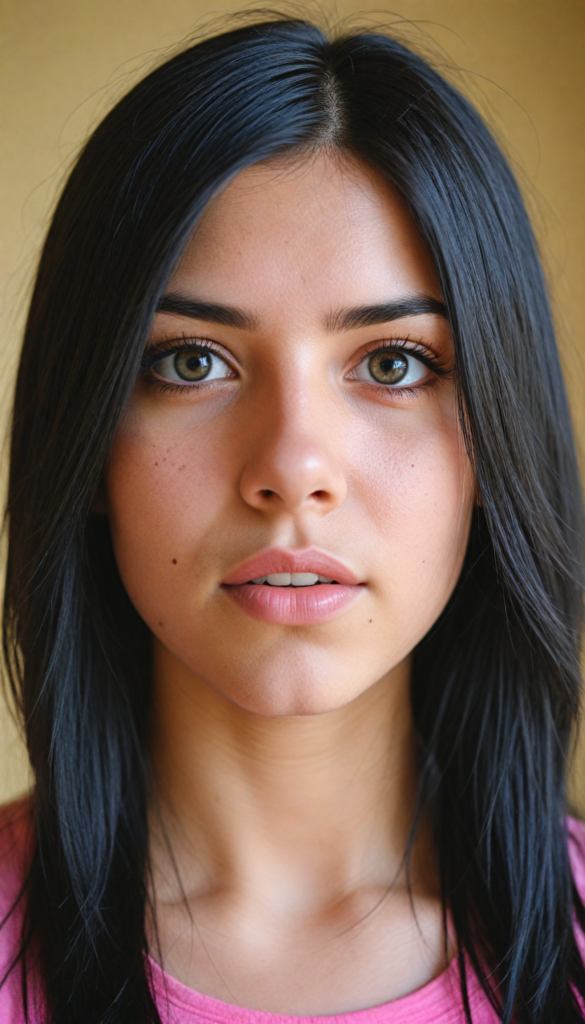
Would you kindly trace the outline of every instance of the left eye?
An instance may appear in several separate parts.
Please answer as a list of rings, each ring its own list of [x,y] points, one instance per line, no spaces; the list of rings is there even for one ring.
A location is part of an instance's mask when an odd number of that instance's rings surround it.
[[[153,364],[153,368],[159,376],[170,381],[185,383],[195,383],[233,376],[231,369],[224,360],[213,351],[203,348],[189,348],[176,351],[159,359]]]
[[[399,386],[403,387],[412,385],[423,379],[428,373],[427,367],[419,360],[405,351],[382,350],[373,353],[363,359],[353,372],[354,376],[359,379],[389,386]]]

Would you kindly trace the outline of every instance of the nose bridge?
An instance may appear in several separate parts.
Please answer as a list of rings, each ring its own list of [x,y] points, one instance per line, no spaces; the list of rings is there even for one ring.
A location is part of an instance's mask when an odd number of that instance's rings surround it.
[[[256,430],[247,453],[241,481],[242,496],[249,504],[262,509],[296,511],[308,505],[329,512],[345,499],[346,487],[338,446],[325,405],[326,401],[322,387],[310,388],[310,374],[299,372],[292,381],[274,380],[258,399],[259,409]]]

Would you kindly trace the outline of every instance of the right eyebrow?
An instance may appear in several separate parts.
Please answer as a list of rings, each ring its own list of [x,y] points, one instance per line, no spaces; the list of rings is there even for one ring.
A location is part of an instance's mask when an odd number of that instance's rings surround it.
[[[157,312],[171,314],[245,330],[253,330],[256,325],[254,318],[251,314],[237,307],[206,302],[177,293],[168,293],[161,299],[157,308]]]
[[[443,302],[431,296],[422,294],[404,296],[386,303],[375,304],[339,310],[331,314],[327,319],[327,327],[329,331],[346,330],[370,326],[381,325],[398,319],[431,314],[437,315],[444,319],[448,319],[446,307]]]

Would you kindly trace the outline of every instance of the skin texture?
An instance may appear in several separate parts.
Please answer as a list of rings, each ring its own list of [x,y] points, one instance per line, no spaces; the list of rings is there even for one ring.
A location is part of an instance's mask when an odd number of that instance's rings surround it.
[[[152,808],[153,887],[161,949],[152,951],[169,972],[200,991],[251,1008],[294,1014],[333,1014],[383,1003],[420,987],[446,966],[430,830],[423,826],[413,854],[414,920],[402,862],[416,788],[416,749],[409,697],[410,653],[442,611],[461,571],[476,492],[457,417],[451,333],[444,317],[428,313],[372,325],[342,327],[339,311],[420,296],[442,299],[432,262],[404,205],[377,173],[338,154],[323,151],[291,162],[271,161],[240,173],[206,211],[170,281],[166,292],[244,310],[248,320],[235,327],[158,312],[148,345],[209,338],[227,364],[227,376],[197,385],[168,387],[160,377],[160,362],[140,379],[112,451],[106,479],[107,504],[118,565],[129,594],[155,636],[153,751],[157,795]],[[245,613],[220,584],[239,564],[269,547],[300,551],[313,545],[344,562],[363,584],[355,600],[329,621],[300,626],[262,622]],[[403,393],[355,376],[371,348],[405,341],[439,358],[445,376],[423,368],[422,381]]]

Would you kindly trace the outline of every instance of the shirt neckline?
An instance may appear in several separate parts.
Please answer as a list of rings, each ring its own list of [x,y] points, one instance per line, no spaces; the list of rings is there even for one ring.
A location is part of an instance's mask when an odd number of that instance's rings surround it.
[[[447,968],[421,987],[395,1000],[369,1008],[330,1015],[289,1015],[245,1008],[196,991],[166,972],[150,955],[148,958],[155,991],[161,1000],[191,1014],[214,1021],[239,1022],[243,1024],[336,1024],[350,1020],[354,1024],[414,1024],[431,1019],[428,1015],[431,1010],[436,1024],[458,1020],[460,1016],[452,1016],[453,1011],[460,1015],[461,1004],[457,957],[453,958]],[[474,976],[468,980],[470,998],[475,1002],[478,995],[484,994]]]

